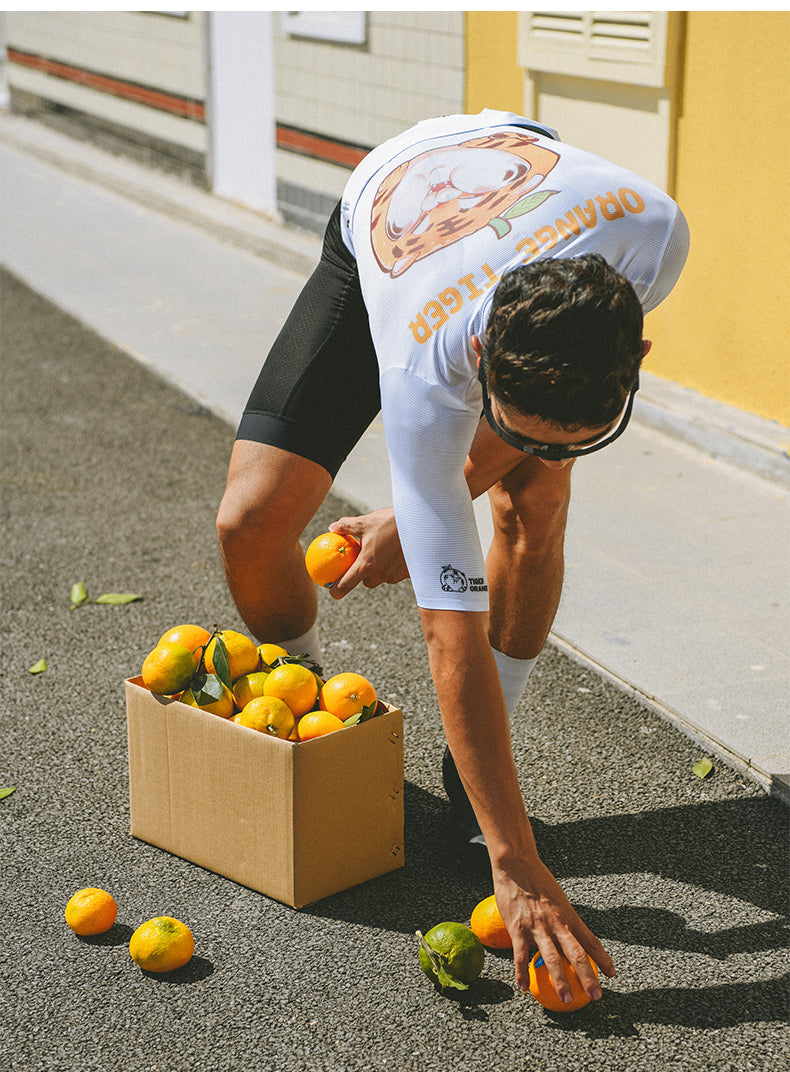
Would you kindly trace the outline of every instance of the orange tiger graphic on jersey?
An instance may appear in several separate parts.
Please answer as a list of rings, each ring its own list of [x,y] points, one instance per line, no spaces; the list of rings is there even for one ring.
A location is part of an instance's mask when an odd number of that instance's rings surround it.
[[[381,184],[374,200],[371,218],[371,238],[374,252],[381,269],[393,278],[401,275],[417,261],[489,225],[501,236],[510,230],[509,220],[530,211],[557,192],[539,188],[559,159],[559,154],[536,144],[536,138],[510,131],[503,131],[454,145],[428,150],[396,168]]]

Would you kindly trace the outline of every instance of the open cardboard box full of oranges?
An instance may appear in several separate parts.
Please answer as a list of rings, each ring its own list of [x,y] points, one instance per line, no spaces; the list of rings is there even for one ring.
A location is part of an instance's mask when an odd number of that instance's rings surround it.
[[[241,661],[245,673],[228,675],[235,642],[214,645],[215,667],[206,656],[209,646],[203,637],[194,647],[195,667],[185,670],[182,681],[152,676],[151,668],[125,682],[129,755],[131,835],[297,908],[403,866],[403,718],[400,710],[363,691],[342,688],[320,700],[326,683],[316,677],[315,688],[304,688],[305,674],[285,673],[282,688],[264,684],[279,667],[303,666],[296,656],[277,656],[268,663],[260,652],[255,668]],[[288,707],[290,688],[299,693],[292,724],[279,705],[259,702],[269,695]],[[262,715],[258,720],[241,717],[251,707]],[[171,694],[152,689],[152,683],[171,690]],[[334,701],[341,716],[329,710]]]

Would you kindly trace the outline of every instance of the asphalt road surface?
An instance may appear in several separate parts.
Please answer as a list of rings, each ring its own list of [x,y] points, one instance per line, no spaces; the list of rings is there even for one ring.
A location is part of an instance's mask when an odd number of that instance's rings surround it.
[[[574,1015],[552,1016],[515,988],[510,955],[488,954],[482,978],[463,996],[448,999],[434,990],[419,968],[415,933],[446,919],[464,921],[491,886],[457,856],[440,774],[443,737],[409,584],[357,593],[340,603],[321,599],[326,672],[356,668],[374,680],[384,698],[403,707],[406,727],[406,867],[298,912],[130,837],[123,679],[138,673],[144,656],[167,626],[183,621],[243,629],[225,585],[214,528],[234,430],[8,276],[2,275],[2,617],[0,786],[17,786],[0,804],[3,939],[0,945],[0,1054],[4,1068],[38,1072],[240,1070],[259,1072],[514,1072],[518,1070],[780,1070],[789,1068],[787,942],[788,810],[720,761],[705,781],[691,773],[702,749],[639,703],[549,647],[512,724],[517,765],[545,859],[619,966],[618,979],[605,982],[603,1000]],[[139,922],[158,914],[173,914],[193,929],[197,952],[187,968],[160,978],[139,971],[128,955],[128,939]],[[105,936],[80,940],[66,927],[62,910],[73,891],[92,884],[111,890],[119,904],[118,921]],[[135,592],[143,598],[126,606],[70,605],[70,588],[78,580],[93,598],[104,592]],[[349,509],[330,497],[309,535]],[[338,823],[365,822],[365,816],[341,815]],[[28,672],[43,657],[46,673]]]

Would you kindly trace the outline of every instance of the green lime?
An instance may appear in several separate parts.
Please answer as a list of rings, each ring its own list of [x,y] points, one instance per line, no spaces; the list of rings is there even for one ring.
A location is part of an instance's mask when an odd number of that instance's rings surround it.
[[[483,944],[470,928],[460,923],[445,922],[436,925],[423,936],[419,931],[415,933],[420,943],[419,958],[422,969],[434,983],[442,989],[450,987],[464,990],[479,977],[484,965],[485,951]]]

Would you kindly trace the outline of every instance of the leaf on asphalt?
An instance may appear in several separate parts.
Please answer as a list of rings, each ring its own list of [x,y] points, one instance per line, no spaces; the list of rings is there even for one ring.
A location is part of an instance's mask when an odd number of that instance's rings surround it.
[[[106,593],[96,598],[95,604],[110,605],[125,605],[142,599],[140,595],[129,593]]]
[[[0,799],[3,799],[9,796],[16,791],[16,786],[12,787],[0,788]]]
[[[29,668],[29,673],[34,674],[39,674],[45,672],[47,669],[47,664],[46,659],[43,658],[39,660]]]
[[[713,764],[709,759],[705,758],[700,760],[693,766],[692,771],[698,778],[703,779],[707,777],[713,770]]]
[[[71,588],[70,596],[71,600],[72,608],[78,607],[88,600],[88,595],[84,583],[80,581],[73,584]]]

